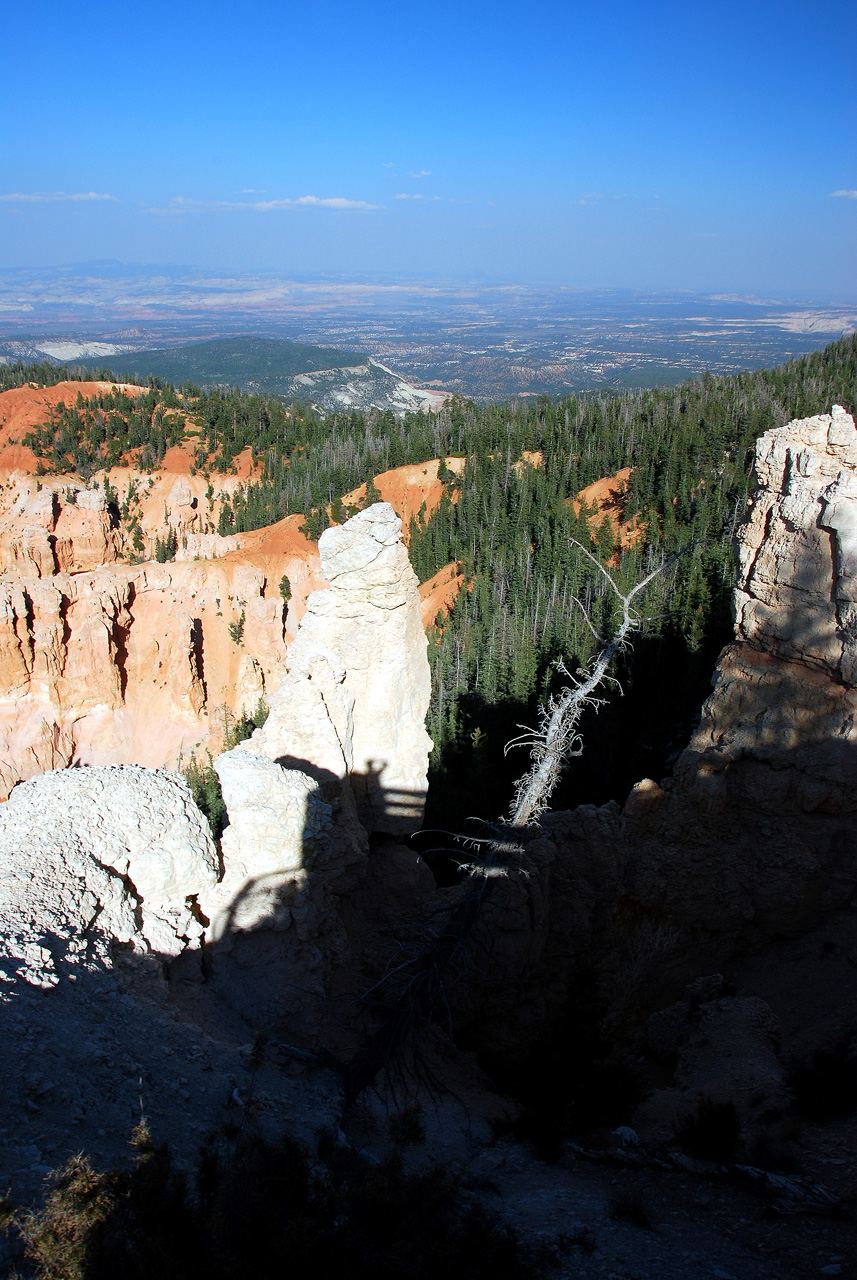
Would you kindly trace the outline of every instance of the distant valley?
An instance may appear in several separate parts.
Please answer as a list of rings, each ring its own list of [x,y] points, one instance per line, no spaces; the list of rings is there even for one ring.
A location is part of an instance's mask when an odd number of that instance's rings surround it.
[[[683,292],[587,291],[561,286],[431,280],[329,277],[302,280],[274,274],[234,275],[177,267],[149,267],[107,262],[39,270],[0,271],[0,358],[83,360],[116,368],[118,353],[131,362],[157,358],[163,376],[179,381],[193,375],[171,364],[179,347],[195,347],[194,359],[214,342],[252,336],[261,345],[249,366],[221,351],[195,380],[233,383],[283,393],[274,383],[306,371],[365,362],[368,355],[414,387],[486,401],[593,389],[612,390],[673,384],[706,371],[719,374],[769,367],[812,351],[857,328],[857,303]],[[322,350],[321,363],[275,370],[267,364],[261,346],[273,339]]]

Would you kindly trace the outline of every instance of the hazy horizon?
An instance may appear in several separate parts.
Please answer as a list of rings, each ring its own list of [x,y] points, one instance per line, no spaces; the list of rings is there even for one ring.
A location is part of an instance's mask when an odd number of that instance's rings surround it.
[[[293,267],[281,269],[245,268],[222,261],[201,264],[179,261],[141,261],[130,258],[104,257],[17,265],[0,264],[0,275],[31,274],[36,275],[87,274],[101,278],[138,276],[152,280],[159,275],[201,277],[216,280],[267,279],[300,284],[321,284],[327,282],[360,285],[464,288],[472,291],[504,289],[544,289],[567,295],[638,295],[645,298],[665,300],[674,297],[704,297],[751,305],[855,306],[857,302],[857,282],[827,291],[786,289],[752,290],[701,288],[686,286],[660,287],[628,284],[588,285],[558,280],[552,277],[540,278],[482,271],[475,273],[429,270],[395,271],[382,269],[345,271]]]
[[[430,1],[404,9],[385,0],[358,9],[336,0],[309,7],[253,0],[247,5],[151,0],[144,12],[110,8],[101,0],[46,0],[35,35],[30,16],[20,8],[7,14],[1,58],[5,92],[4,160],[0,177],[0,266],[11,270],[110,259],[237,273],[421,277],[605,289],[680,290],[833,300],[857,296],[857,151],[852,130],[857,86],[853,9],[845,0],[677,3],[622,0],[602,9],[550,0],[535,8],[470,0],[453,10]]]

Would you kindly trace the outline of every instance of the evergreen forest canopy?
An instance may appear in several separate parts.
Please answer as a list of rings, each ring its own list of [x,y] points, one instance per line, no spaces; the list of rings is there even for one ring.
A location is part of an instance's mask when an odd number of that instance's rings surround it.
[[[586,750],[554,799],[554,806],[621,799],[642,776],[660,777],[685,743],[707,689],[716,654],[731,634],[732,536],[743,515],[752,480],[753,441],[764,431],[840,403],[853,412],[857,395],[857,335],[774,369],[695,379],[676,387],[483,406],[458,397],[434,415],[347,411],[325,417],[275,397],[185,385],[178,391],[155,378],[138,398],[114,393],[54,413],[52,420],[26,438],[49,470],[79,469],[85,474],[108,461],[160,462],[169,443],[183,443],[204,475],[233,471],[237,456],[249,448],[257,471],[222,509],[220,532],[250,530],[299,512],[311,537],[343,515],[342,494],[367,481],[367,503],[377,498],[371,478],[393,467],[440,457],[446,493],[437,509],[410,522],[410,555],[421,583],[450,561],[458,561],[466,583],[451,611],[429,632],[433,690],[428,726],[435,743],[429,820],[458,825],[476,803],[483,817],[501,813],[526,760],[502,754],[518,723],[533,723],[538,700],[555,684],[560,656],[572,672],[588,661],[600,637],[610,635],[616,601],[600,573],[576,544],[583,543],[628,586],[665,557],[690,549],[646,594],[642,630],[617,674],[624,690],[583,727]],[[623,520],[636,519],[640,537],[635,547],[622,551],[608,521],[592,536],[585,511],[576,514],[571,499],[588,484],[632,467]],[[468,460],[457,476],[444,463],[453,454]],[[540,466],[519,462],[525,450],[542,455]],[[37,380],[39,366],[28,366],[27,378]]]
[[[22,387],[29,383],[42,387],[52,386],[65,381],[86,381],[113,380],[113,374],[108,370],[78,366],[62,366],[50,361],[31,363],[17,360],[8,364],[0,365],[0,392]]]

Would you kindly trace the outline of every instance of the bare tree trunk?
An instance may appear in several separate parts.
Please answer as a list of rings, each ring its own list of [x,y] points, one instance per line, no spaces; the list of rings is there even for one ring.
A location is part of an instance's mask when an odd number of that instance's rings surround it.
[[[631,635],[640,627],[640,617],[632,609],[632,602],[677,556],[661,564],[624,596],[603,566],[580,543],[576,543],[601,571],[622,603],[622,620],[611,640],[598,654],[593,663],[575,680],[561,663],[560,668],[573,682],[541,709],[539,730],[526,730],[522,737],[507,745],[531,745],[533,767],[518,783],[509,823],[482,823],[483,836],[458,836],[472,856],[459,864],[468,877],[456,901],[438,928],[431,929],[428,941],[408,956],[395,958],[386,974],[364,998],[388,996],[385,1012],[375,1032],[365,1039],[359,1051],[343,1069],[347,1103],[353,1102],[383,1068],[402,1078],[402,1054],[408,1050],[417,1055],[411,1069],[419,1069],[415,1036],[436,1005],[444,1006],[450,1017],[445,985],[452,974],[466,963],[469,938],[483,917],[488,899],[496,886],[519,861],[524,846],[512,830],[526,828],[546,808],[565,761],[581,752],[581,741],[576,729],[584,708],[603,702],[594,693],[606,679],[612,658],[628,647]],[[584,610],[587,624],[595,631]]]
[[[532,767],[516,784],[516,792],[510,815],[511,827],[525,828],[545,810],[566,762],[581,753],[583,743],[576,729],[586,706],[599,706],[605,699],[595,697],[595,692],[609,677],[608,670],[613,657],[628,648],[631,636],[640,627],[640,616],[632,610],[632,601],[659,574],[678,557],[673,557],[656,568],[626,594],[622,594],[614,579],[593,555],[576,540],[572,540],[600,570],[622,604],[622,621],[608,644],[602,648],[590,666],[579,671],[574,678],[561,661],[558,668],[573,681],[557,696],[552,696],[541,710],[538,730],[526,729],[523,735],[507,744],[506,753],[514,746],[527,745],[531,748]],[[589,626],[595,632],[580,601],[573,597],[580,607]]]

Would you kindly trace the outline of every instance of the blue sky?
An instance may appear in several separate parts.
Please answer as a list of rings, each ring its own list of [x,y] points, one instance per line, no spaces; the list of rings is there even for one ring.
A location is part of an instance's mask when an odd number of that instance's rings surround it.
[[[0,51],[3,93],[0,157],[0,266],[45,265],[108,257],[232,270],[418,274],[615,287],[719,289],[849,300],[857,298],[857,28],[852,0],[719,0],[507,3],[343,3],[183,2],[139,6],[48,0],[36,9],[7,8]]]

